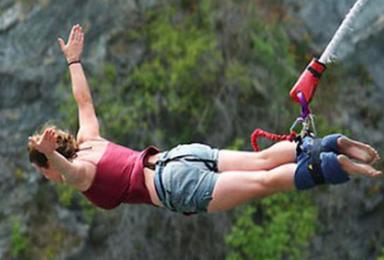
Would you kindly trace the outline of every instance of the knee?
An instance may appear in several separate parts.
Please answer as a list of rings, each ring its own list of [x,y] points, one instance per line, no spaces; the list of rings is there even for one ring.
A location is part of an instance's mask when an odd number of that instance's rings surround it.
[[[254,172],[249,172],[249,178],[247,182],[248,186],[252,191],[257,193],[258,192],[265,189],[273,186],[273,182],[274,182],[273,178],[268,174],[270,172],[266,171],[258,171]]]
[[[283,166],[284,168],[284,176],[283,176],[277,172],[275,172],[281,170],[281,168],[277,169],[277,168],[267,171],[266,171],[263,179],[260,183],[260,186],[261,185],[269,190],[274,191],[280,191],[284,190],[283,187],[289,187],[293,186],[294,179],[294,174],[296,170],[297,166],[296,164],[287,164]]]
[[[277,159],[273,157],[271,152],[267,149],[259,152],[252,153],[249,159],[249,161],[251,161],[253,165],[253,169],[261,169],[265,170],[269,169],[274,165],[274,161]]]
[[[274,186],[274,182],[276,181],[274,177],[270,174],[269,175],[270,171],[263,171],[262,174],[261,178],[257,178],[256,181],[258,185],[263,187],[270,188]]]

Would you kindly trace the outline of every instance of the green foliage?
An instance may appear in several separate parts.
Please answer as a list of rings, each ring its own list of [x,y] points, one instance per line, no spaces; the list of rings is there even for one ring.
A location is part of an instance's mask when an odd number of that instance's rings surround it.
[[[384,249],[381,249],[381,253],[380,254],[377,258],[377,260],[384,260]]]
[[[144,41],[148,43],[146,58],[131,70],[124,80],[120,80],[114,66],[107,64],[99,75],[91,78],[90,83],[95,99],[95,104],[102,128],[102,133],[118,142],[142,147],[154,140],[164,141],[168,145],[189,141],[194,138],[202,137],[210,128],[214,112],[212,105],[215,94],[219,89],[218,81],[222,64],[222,57],[217,47],[216,36],[209,23],[203,19],[205,10],[204,5],[194,13],[181,18],[177,16],[175,6],[169,5],[160,12],[153,13],[149,12],[145,14],[146,24],[127,33],[129,41]],[[71,123],[72,128],[76,128],[76,107],[72,98],[68,96],[61,107],[64,117],[64,121]]]
[[[227,258],[231,260],[240,259],[260,259],[264,260],[269,259],[303,259],[305,255],[305,249],[311,237],[314,233],[316,224],[317,211],[313,204],[306,194],[302,193],[293,193],[289,194],[280,194],[264,199],[254,205],[249,205],[240,210],[239,216],[229,235],[225,238],[231,250]]]
[[[296,79],[296,71],[294,70],[295,66],[294,55],[290,47],[290,42],[281,24],[279,23],[271,23],[267,24],[259,19],[256,19],[251,22],[252,31],[251,29],[251,42],[253,51],[251,54],[254,59],[271,73],[275,74],[274,78],[278,80],[279,86],[277,87],[284,87],[285,91],[287,87],[291,88],[290,81]]]
[[[72,95],[69,74],[65,74],[65,75],[62,80],[57,89],[57,91],[56,95],[60,97],[62,101],[59,107],[59,112],[61,116],[61,121],[66,123],[64,129],[70,129],[73,134],[74,130],[78,128],[77,105]],[[56,125],[60,128],[62,128],[62,124],[54,124]]]
[[[250,68],[238,60],[234,59],[227,63],[224,72],[225,84],[234,88],[238,88],[240,90],[239,97],[240,104],[248,105],[251,98],[255,96],[253,94],[255,91],[254,84],[254,80],[252,77],[252,73]]]
[[[288,93],[296,79],[298,74],[296,68],[294,53],[290,49],[290,42],[282,26],[281,22],[270,23],[266,24],[263,20],[255,19],[250,23],[251,31],[251,43],[252,47],[250,54],[252,61],[256,61],[258,65],[262,67],[266,72],[260,74],[259,78],[266,89],[266,92],[271,99],[270,109],[272,112],[277,114],[283,125],[285,125],[290,121],[292,121],[292,110],[288,110],[285,108],[294,106],[288,98]]]
[[[69,186],[65,185],[56,185],[55,187],[57,192],[60,204],[61,204],[64,206],[69,207],[71,204],[74,198],[76,191],[75,189]]]
[[[22,225],[20,219],[16,218],[13,218],[12,221],[11,245],[11,256],[15,258],[21,255],[29,246],[30,242],[26,234],[27,233],[22,230]]]
[[[226,147],[226,149],[233,150],[240,150],[244,149],[245,143],[243,138],[235,138],[232,143],[231,145],[230,143],[230,145]]]
[[[13,175],[17,182],[22,182],[26,180],[26,176],[24,170],[20,168],[17,167],[13,172]]]
[[[50,2],[52,0],[16,0],[15,2],[19,3],[21,7],[21,16],[18,18],[22,19],[26,19],[31,10],[37,6],[47,6]],[[1,9],[0,12],[1,14]]]
[[[79,193],[79,191],[74,188],[67,185],[56,185],[55,188],[59,199],[59,203],[63,206],[68,208],[72,207],[75,205],[81,206],[82,210],[82,216],[85,222],[86,223],[90,224],[91,223],[93,218],[97,212],[97,208],[93,205]]]
[[[346,135],[350,134],[350,132],[348,129],[344,129],[340,124],[336,123],[333,124],[329,123],[326,117],[320,114],[316,115],[315,116],[315,121],[316,125],[317,135],[321,137],[329,134],[338,133],[342,133]]]
[[[45,244],[40,248],[43,252],[44,259],[49,260],[51,260],[58,259],[60,254],[63,250],[69,250],[76,246],[80,243],[80,239],[77,237],[71,237],[71,236],[66,230],[61,227],[54,227],[56,228],[52,229],[49,235],[49,243]]]

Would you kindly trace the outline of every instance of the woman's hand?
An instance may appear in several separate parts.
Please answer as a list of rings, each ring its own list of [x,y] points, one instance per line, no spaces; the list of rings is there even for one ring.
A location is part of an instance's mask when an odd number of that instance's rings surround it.
[[[84,40],[84,34],[80,25],[76,25],[72,27],[67,43],[66,44],[62,38],[58,38],[58,41],[62,51],[68,63],[79,61],[80,61],[81,55],[83,50]]]
[[[40,138],[37,138],[29,137],[29,140],[34,148],[40,152],[46,155],[52,154],[56,149],[57,145],[56,142],[56,138],[55,129],[53,128],[47,128],[44,132]]]

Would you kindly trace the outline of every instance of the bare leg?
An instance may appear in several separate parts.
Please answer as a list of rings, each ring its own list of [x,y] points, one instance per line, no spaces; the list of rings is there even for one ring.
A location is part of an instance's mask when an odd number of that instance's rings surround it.
[[[208,212],[215,212],[230,209],[251,199],[258,199],[278,192],[295,190],[294,179],[294,175],[296,168],[296,164],[285,164],[269,171],[258,171],[252,172],[236,171],[224,172],[220,174],[213,192],[213,198],[208,207]]]
[[[381,176],[382,172],[377,170],[370,165],[368,164],[362,163],[358,163],[354,162],[344,155],[338,155],[338,160],[343,170],[347,172],[349,174],[355,174],[373,177]]]
[[[228,150],[220,150],[219,155],[219,159],[218,164],[219,172],[234,171],[254,171],[269,170],[281,165],[295,162],[296,156],[296,148],[297,144],[292,142],[284,141],[275,144],[268,148],[259,152],[230,151]]]
[[[347,137],[343,136],[343,137],[338,138],[337,143],[340,153],[344,154],[353,159],[359,160],[360,161],[364,163],[372,164],[376,162],[376,161],[380,159],[380,157],[377,151],[373,148],[367,144],[362,143],[351,139]]]
[[[278,192],[295,190],[294,177],[297,164],[290,163],[292,164],[285,164],[268,171],[264,170],[251,172],[241,171],[227,171],[220,174],[213,192],[213,198],[208,207],[208,212],[214,212],[227,210],[244,203],[248,200],[262,198]],[[357,163],[351,160],[346,155],[338,155],[338,160],[342,168],[349,174],[355,174],[373,177],[381,176],[383,172],[375,170],[370,164],[361,163]]]

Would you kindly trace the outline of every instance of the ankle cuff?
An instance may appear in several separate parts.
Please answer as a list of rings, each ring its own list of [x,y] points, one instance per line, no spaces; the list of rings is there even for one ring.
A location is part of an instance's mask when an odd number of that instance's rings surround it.
[[[337,141],[339,138],[344,136],[344,135],[337,133],[338,134],[334,134],[328,135],[323,138],[321,143],[324,151],[329,152],[333,152],[337,154],[340,154],[337,143]]]

